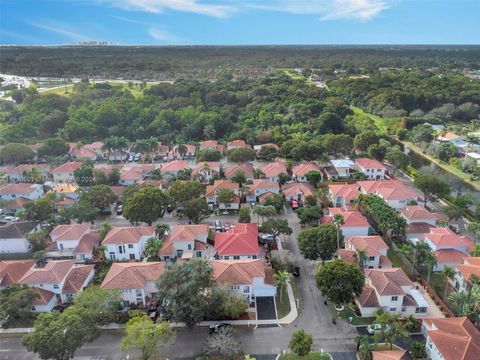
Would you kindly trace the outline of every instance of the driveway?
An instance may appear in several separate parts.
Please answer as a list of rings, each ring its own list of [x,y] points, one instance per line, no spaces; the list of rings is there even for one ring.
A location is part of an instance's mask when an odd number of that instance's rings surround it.
[[[275,302],[274,297],[256,297],[256,301],[257,319],[260,320],[272,320],[277,319],[276,313]]]

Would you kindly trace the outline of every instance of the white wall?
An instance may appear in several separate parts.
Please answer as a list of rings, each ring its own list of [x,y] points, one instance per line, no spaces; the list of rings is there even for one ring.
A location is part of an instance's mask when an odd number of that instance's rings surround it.
[[[46,305],[34,305],[32,308],[32,312],[51,312],[52,310],[55,306],[57,302],[57,296],[53,296],[50,300]]]
[[[30,246],[28,241],[24,238],[18,238],[6,239],[0,238],[0,253],[27,253],[30,251],[29,246]]]
[[[346,240],[351,236],[368,236],[369,228],[370,227],[348,227],[342,226],[341,229],[344,236],[345,241]]]

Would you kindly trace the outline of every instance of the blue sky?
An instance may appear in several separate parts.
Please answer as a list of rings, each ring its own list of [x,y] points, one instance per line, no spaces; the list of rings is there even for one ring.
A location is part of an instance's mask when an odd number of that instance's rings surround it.
[[[71,44],[79,41],[98,40],[121,44],[191,45],[254,44],[480,44],[480,0],[0,0],[0,44]]]

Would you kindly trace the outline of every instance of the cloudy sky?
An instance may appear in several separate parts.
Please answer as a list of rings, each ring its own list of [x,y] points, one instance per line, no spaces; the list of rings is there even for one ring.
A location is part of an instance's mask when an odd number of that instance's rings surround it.
[[[0,44],[71,44],[79,41],[100,40],[123,44],[192,45],[243,44],[480,44],[480,0],[0,0]]]

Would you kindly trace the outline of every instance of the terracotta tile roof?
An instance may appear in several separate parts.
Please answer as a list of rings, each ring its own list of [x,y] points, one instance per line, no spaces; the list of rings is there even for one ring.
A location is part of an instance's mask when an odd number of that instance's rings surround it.
[[[347,248],[353,247],[356,251],[364,250],[368,256],[381,256],[380,251],[385,250],[389,248],[380,236],[351,236],[346,242]]]
[[[41,185],[36,184],[22,183],[9,183],[3,186],[0,186],[0,195],[8,195],[13,194],[17,195],[30,194],[33,192],[37,191],[37,190]]]
[[[278,193],[274,193],[269,191],[265,193],[264,193],[258,197],[260,199],[258,199],[260,204],[264,203],[266,200],[267,199],[274,196],[275,194],[279,194]]]
[[[265,144],[255,145],[258,146],[260,150],[261,149],[264,147],[269,147],[273,148],[278,151],[279,150],[279,146],[277,144],[273,143],[263,143]]]
[[[425,236],[430,241],[437,247],[441,247],[450,246],[448,247],[465,246],[469,250],[473,249],[473,241],[468,238],[469,237],[464,236],[460,236],[456,234],[448,228],[430,228],[430,233],[426,233]]]
[[[268,189],[275,190],[279,191],[279,185],[277,182],[273,182],[269,180],[265,179],[254,179],[252,184],[248,185],[249,190],[248,190],[247,194],[255,194],[255,190],[258,189]]]
[[[39,222],[35,221],[24,221],[20,222],[15,222],[0,226],[0,233],[2,239],[8,239],[23,238],[38,226]]]
[[[336,196],[342,197],[343,198],[349,200],[357,199],[360,194],[360,192],[358,188],[358,185],[354,184],[335,184],[333,185],[329,185],[329,191]]]
[[[465,257],[464,260],[463,264],[460,264],[456,266],[457,269],[461,274],[466,281],[470,281],[473,275],[474,276],[475,275],[480,277],[480,257]],[[1,274],[1,269],[0,272]]]
[[[227,189],[232,190],[236,192],[238,191],[240,187],[238,183],[233,182],[230,180],[215,180],[213,184],[214,185],[208,185],[206,188],[206,196],[209,197],[214,196],[218,190],[223,189]]]
[[[297,194],[301,193],[303,198],[309,195],[313,195],[315,193],[315,189],[313,185],[309,183],[300,183],[293,182],[289,183],[283,184],[282,191],[285,196],[291,197],[295,197],[298,195]]]
[[[90,230],[89,224],[83,223],[82,224],[78,224],[58,225],[50,232],[50,236],[52,241],[73,240],[79,240],[84,234]]]
[[[83,285],[86,281],[88,277],[94,269],[94,265],[84,265],[80,266],[76,266],[71,269],[66,278],[62,289],[62,293],[67,294],[74,294],[83,289]]]
[[[265,278],[266,275],[265,270],[266,265],[264,260],[213,260],[211,262],[213,269],[213,276],[215,284],[226,285],[233,285],[252,284],[254,277],[261,277]]]
[[[444,360],[478,360],[480,357],[480,333],[470,321],[465,317],[457,318],[446,318],[424,319],[423,321],[429,326],[434,328],[434,330],[426,330],[427,334],[435,345],[442,355]]]
[[[136,181],[141,180],[149,173],[153,171],[155,168],[155,166],[150,164],[145,164],[141,165],[138,165],[130,167],[124,167],[121,172],[120,175],[120,179],[123,180],[132,180]]]
[[[195,154],[196,152],[196,146],[192,144],[184,144],[186,149],[186,153],[189,154]],[[180,154],[178,150],[179,146],[180,145],[175,145],[171,151],[170,150],[171,155],[175,156],[179,156]]]
[[[421,199],[421,195],[416,192],[408,187],[398,180],[367,180],[365,181],[357,181],[358,185],[362,188],[365,193],[379,195],[386,200],[414,200]]]
[[[379,265],[383,267],[390,266],[392,266],[392,263],[388,257],[381,255],[379,261]]]
[[[244,174],[246,178],[253,178],[253,165],[250,163],[242,163],[238,164],[229,164],[225,165],[224,170],[225,177],[229,178],[235,175],[237,172],[242,171]]]
[[[138,243],[142,236],[155,236],[155,230],[153,226],[140,226],[136,227],[113,227],[107,234],[101,244],[127,244]]]
[[[72,161],[74,162],[68,162],[61,165],[57,167],[52,170],[52,173],[56,174],[57,173],[71,173],[81,167],[82,163],[77,161]]]
[[[409,354],[406,350],[385,350],[383,351],[373,351],[372,354],[373,357],[372,360],[410,360],[411,358]]]
[[[414,298],[409,294],[405,294],[403,297],[402,305],[405,306],[418,306],[418,304]]]
[[[226,232],[215,233],[215,251],[220,255],[258,255],[260,251],[258,243],[258,225],[253,223],[243,224],[238,223],[233,228]]]
[[[6,260],[4,261],[0,261],[0,287],[6,287],[15,284],[24,276],[26,272],[34,266],[36,260]]]
[[[357,164],[366,169],[385,169],[386,171],[386,167],[380,162],[378,160],[366,158],[357,158],[355,159],[354,160],[355,164]]]
[[[196,175],[200,173],[205,169],[206,165],[208,166],[209,170],[214,172],[219,173],[220,171],[221,163],[219,162],[199,162],[197,163],[196,163],[192,170],[192,175]]]
[[[39,296],[38,298],[34,299],[33,303],[31,304],[36,305],[47,305],[55,295],[54,293],[43,289],[37,288],[35,288]]]
[[[442,139],[451,140],[459,138],[461,138],[462,137],[452,132],[447,132],[443,137],[441,136],[438,137],[438,139]]]
[[[97,155],[94,151],[90,149],[85,146],[84,146],[80,148],[77,147],[71,150],[70,155],[74,157],[81,158],[85,158],[92,159],[96,158]]]
[[[77,246],[74,250],[74,254],[80,254],[82,253],[87,254],[91,254],[94,248],[100,245],[100,235],[98,231],[93,231],[91,232],[86,234],[82,236]]]
[[[443,217],[436,213],[433,213],[422,207],[418,205],[408,205],[407,208],[400,211],[403,217],[411,222],[422,222],[422,220],[433,220],[437,221],[443,219]]]
[[[293,176],[303,176],[308,173],[312,171],[320,171],[320,169],[316,164],[312,163],[302,163],[297,165],[292,168],[292,172]]]
[[[341,260],[347,262],[355,264],[358,264],[359,262],[358,257],[356,251],[347,249],[340,249],[339,252],[339,256]]]
[[[36,267],[32,268],[20,279],[19,283],[29,285],[34,285],[42,283],[47,284],[57,284],[61,283],[75,263],[75,260],[49,260],[45,267],[41,268]]]
[[[401,268],[394,268],[392,269],[369,269],[365,270],[365,274],[370,281],[371,286],[375,288],[378,294],[382,296],[385,295],[405,295],[405,291],[401,288],[404,286],[413,286],[412,282]]]
[[[366,218],[357,210],[350,211],[346,211],[340,208],[329,208],[329,216],[324,216],[322,219],[322,223],[333,223],[333,218],[335,214],[339,214],[343,216],[344,220],[344,224],[341,226],[342,228],[357,227],[369,227],[369,224]]]
[[[100,141],[97,141],[89,144],[85,144],[84,147],[93,150],[102,150],[104,143]]]
[[[218,144],[218,141],[216,140],[207,140],[199,143],[199,149],[203,149],[212,148],[216,149]]]
[[[268,177],[275,177],[279,175],[280,173],[284,173],[287,174],[287,169],[285,165],[281,162],[276,161],[278,162],[271,162],[266,164],[261,167],[260,168],[267,178]]]
[[[105,289],[144,289],[146,285],[147,281],[156,281],[165,270],[165,262],[147,262],[145,263],[113,263],[110,269],[102,283],[101,287]]]
[[[464,258],[465,258],[465,254],[461,252],[454,249],[442,249],[434,252],[434,254],[438,264],[443,264],[445,263],[449,264],[451,263],[456,264],[460,264],[462,263]]]
[[[244,140],[232,140],[234,141],[230,141],[227,143],[227,147],[239,147],[250,148],[251,146],[247,144]]]
[[[421,222],[417,222],[419,223],[414,223],[407,225],[406,230],[406,234],[423,234],[429,232],[431,228],[432,228],[436,227],[432,225],[427,223]]]
[[[168,173],[168,172],[172,173],[176,173],[181,170],[189,168],[188,161],[186,160],[176,160],[168,162],[162,165],[161,170],[162,173]]]
[[[365,285],[362,290],[362,292],[358,298],[358,301],[362,307],[379,307],[379,305],[375,291],[371,286]]]
[[[209,228],[209,224],[200,224],[198,225],[176,225],[171,233],[165,237],[165,241],[192,241],[199,238],[199,236],[208,236]]]

